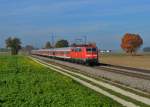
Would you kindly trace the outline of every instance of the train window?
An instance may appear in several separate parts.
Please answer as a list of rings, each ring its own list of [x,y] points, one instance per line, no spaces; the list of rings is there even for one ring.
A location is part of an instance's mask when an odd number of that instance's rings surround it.
[[[73,52],[76,50],[72,49],[70,50]]]
[[[61,53],[60,51],[60,54],[64,54],[63,50]]]
[[[77,48],[76,47],[75,52],[81,52],[83,50],[81,48]]]
[[[95,48],[87,48],[86,51],[89,52],[96,52],[98,50]]]
[[[75,52],[78,52],[78,48],[75,48]]]
[[[91,48],[87,48],[86,50],[87,52],[91,52],[93,50]]]
[[[97,51],[96,48],[92,48],[92,52],[96,52]]]
[[[83,50],[80,48],[78,48],[78,51],[81,52]]]
[[[65,52],[63,53],[65,54],[69,54],[69,52],[67,51]]]

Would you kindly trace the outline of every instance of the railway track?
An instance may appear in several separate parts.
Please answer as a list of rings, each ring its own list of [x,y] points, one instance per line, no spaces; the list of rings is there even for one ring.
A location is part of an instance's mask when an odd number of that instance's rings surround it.
[[[107,64],[105,63],[101,63],[101,66],[105,66],[115,68],[129,70],[138,72],[147,73],[149,74],[150,72],[150,70],[142,69],[131,67],[122,66],[118,65]]]
[[[129,107],[139,107],[144,104],[145,107],[147,107],[150,103],[149,104],[150,99],[139,95],[137,95],[133,93],[120,88],[109,84],[95,79],[82,74],[77,72],[71,71],[73,70],[68,70],[60,66],[52,64],[42,60],[36,58],[32,58],[31,56],[31,59],[38,63],[39,63],[44,66],[49,68],[60,73],[69,77],[83,85],[87,87],[93,89],[91,90],[97,91],[97,92],[105,95],[113,99],[123,105]],[[118,94],[112,94],[111,92],[114,91],[116,93],[116,92],[121,94],[121,96],[123,96],[122,95],[127,97],[132,100],[126,100],[126,98],[122,97],[121,98],[119,94],[119,97]],[[112,91],[110,91],[111,89]]]
[[[64,67],[72,69],[77,69],[75,70],[91,76],[93,77],[100,78],[104,78],[105,80],[112,81],[114,83],[116,83],[122,86],[122,85],[127,87],[127,86],[132,89],[138,89],[138,91],[143,90],[140,92],[146,92],[150,93],[150,72],[135,71],[130,69],[124,69],[116,67],[114,67],[107,65],[102,65],[90,67],[89,66],[85,66],[78,64],[68,62],[64,61],[63,61],[52,59],[46,57],[36,56],[32,56],[34,57],[48,62],[53,64],[60,65]]]
[[[109,72],[116,73],[116,74],[120,74],[128,76],[142,79],[149,80],[150,80],[150,71],[149,70],[135,69],[137,68],[126,67],[114,65],[106,64],[99,64],[98,66],[94,66],[90,68],[102,70]],[[89,67],[88,65],[87,67]]]
[[[143,79],[150,80],[150,70],[149,72],[147,71],[143,72],[142,70],[136,70],[136,72],[134,68],[134,70],[132,69],[125,69],[122,67],[123,68],[119,67],[107,66],[97,66],[93,68],[97,69],[104,70],[104,71],[111,72],[115,73],[129,76]]]

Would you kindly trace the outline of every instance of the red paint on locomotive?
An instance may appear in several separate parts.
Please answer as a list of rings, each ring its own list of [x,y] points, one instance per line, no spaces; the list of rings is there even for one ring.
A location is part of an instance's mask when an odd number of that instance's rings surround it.
[[[63,48],[46,49],[34,50],[31,52],[32,54],[44,56],[58,58],[68,60],[73,62],[86,63],[93,64],[97,64],[98,62],[98,50],[96,46],[94,45],[78,45],[78,46]]]

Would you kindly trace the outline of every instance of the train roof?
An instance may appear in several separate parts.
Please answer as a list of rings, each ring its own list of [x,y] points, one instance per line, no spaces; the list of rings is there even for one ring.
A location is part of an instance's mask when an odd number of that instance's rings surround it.
[[[71,51],[72,47],[68,47],[64,48],[55,48],[52,50],[57,51]]]
[[[71,48],[73,47],[68,47],[64,48],[58,48],[46,49],[32,50],[35,51],[71,51]]]
[[[86,47],[97,47],[94,45],[75,45],[77,46],[67,47],[61,48],[57,48],[45,49],[33,50],[34,51],[71,51],[72,48],[79,48],[83,47],[81,48]]]
[[[96,47],[96,44],[80,44],[82,45],[78,44],[80,45],[75,45],[72,47]]]

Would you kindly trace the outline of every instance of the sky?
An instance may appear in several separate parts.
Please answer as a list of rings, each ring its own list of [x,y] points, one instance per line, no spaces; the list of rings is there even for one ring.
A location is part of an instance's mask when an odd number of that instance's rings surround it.
[[[80,39],[84,39],[85,36],[87,36],[87,42],[96,42],[98,47],[102,49],[113,49],[115,50],[120,49],[120,45],[121,39],[125,33],[133,33],[140,34],[144,41],[143,47],[150,46],[150,0],[0,0],[0,47],[5,47],[5,39],[9,37],[16,37],[20,38],[24,46],[30,44],[37,47],[42,47],[46,41],[52,41],[52,34],[55,41],[62,39],[66,39],[72,43]]]

